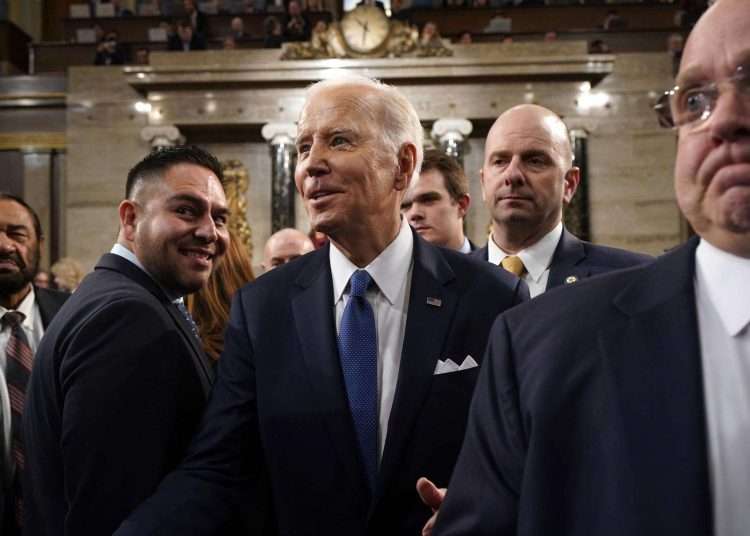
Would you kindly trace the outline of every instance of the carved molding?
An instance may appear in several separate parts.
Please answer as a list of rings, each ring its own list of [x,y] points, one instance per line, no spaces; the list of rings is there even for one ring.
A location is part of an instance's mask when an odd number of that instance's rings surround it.
[[[240,161],[236,160],[229,160],[222,163],[225,192],[230,212],[229,229],[233,232],[236,237],[244,243],[252,258],[252,230],[246,218],[247,208],[247,193],[250,182],[250,177],[248,171]]]

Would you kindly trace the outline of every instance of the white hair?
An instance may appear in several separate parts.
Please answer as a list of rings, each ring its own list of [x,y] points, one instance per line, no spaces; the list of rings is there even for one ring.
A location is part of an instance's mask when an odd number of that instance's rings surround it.
[[[418,175],[423,159],[424,134],[418,114],[409,100],[395,87],[372,78],[352,73],[346,73],[340,76],[319,81],[309,86],[306,93],[306,103],[318,92],[325,90],[344,87],[364,87],[372,89],[378,98],[374,102],[368,96],[362,97],[352,97],[357,106],[374,117],[380,119],[382,129],[381,138],[384,146],[392,149],[394,155],[398,153],[403,143],[413,143],[416,148],[416,157],[414,175]]]

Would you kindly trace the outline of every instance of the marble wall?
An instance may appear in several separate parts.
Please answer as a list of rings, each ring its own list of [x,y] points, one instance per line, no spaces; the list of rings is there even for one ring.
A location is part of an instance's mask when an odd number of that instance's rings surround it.
[[[659,130],[649,107],[657,92],[670,84],[671,59],[662,53],[618,55],[607,71],[597,75],[602,57],[560,54],[557,75],[548,73],[547,58],[531,49],[528,63],[516,57],[492,63],[492,52],[485,50],[480,58],[426,59],[425,76],[415,75],[415,61],[393,73],[388,63],[400,60],[361,60],[371,64],[336,62],[393,82],[412,100],[426,125],[442,117],[466,117],[476,125],[464,163],[470,178],[473,206],[466,225],[473,241],[484,244],[489,216],[481,200],[478,171],[483,158],[483,137],[491,121],[506,108],[521,102],[537,102],[559,112],[571,126],[589,131],[589,189],[592,240],[655,254],[680,242],[681,223],[672,192],[671,170],[676,148],[672,132]],[[193,53],[184,55],[155,54],[154,66],[139,72],[112,67],[86,67],[70,69],[68,101],[67,160],[65,195],[65,241],[63,253],[79,259],[89,268],[111,246],[117,231],[117,202],[122,198],[127,170],[149,150],[149,143],[141,138],[141,130],[148,125],[176,125],[186,137],[216,153],[222,160],[239,159],[250,172],[247,216],[253,231],[254,265],[258,265],[264,242],[270,234],[270,152],[258,131],[269,120],[294,120],[302,103],[302,87],[335,64],[321,64],[305,76],[302,67],[273,75],[284,83],[270,81],[271,76],[261,63],[249,68],[233,54],[225,67],[216,53]],[[296,207],[298,227],[307,230],[307,220],[298,198]],[[504,70],[513,61],[513,72],[488,78],[491,69]],[[593,93],[601,105],[585,107]],[[570,71],[571,57],[578,58],[577,71]],[[476,79],[467,66],[475,61]],[[593,90],[580,91],[592,79]],[[178,55],[180,64],[169,64]]]

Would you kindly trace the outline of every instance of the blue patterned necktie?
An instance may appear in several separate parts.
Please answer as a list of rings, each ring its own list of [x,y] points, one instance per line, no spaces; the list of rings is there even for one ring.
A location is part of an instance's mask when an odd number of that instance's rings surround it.
[[[174,301],[174,304],[188,323],[194,336],[200,341],[200,335],[196,324],[187,308],[184,303],[184,300],[181,298]]]
[[[378,419],[377,370],[377,349],[376,328],[373,310],[365,296],[368,287],[372,281],[370,275],[364,270],[356,270],[350,280],[350,295],[342,316],[338,338],[340,358],[345,381],[349,404],[356,431],[361,454],[371,491],[374,487],[377,470],[378,446],[377,441]]]

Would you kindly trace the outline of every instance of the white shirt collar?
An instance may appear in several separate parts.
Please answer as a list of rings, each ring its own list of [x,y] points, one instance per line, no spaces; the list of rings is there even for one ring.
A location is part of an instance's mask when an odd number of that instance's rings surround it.
[[[126,247],[116,242],[111,249],[110,253],[117,255],[124,258],[129,261],[135,265],[141,270],[148,273],[135,254],[130,250]]]
[[[459,249],[459,252],[466,254],[470,253],[471,251],[471,244],[468,238],[465,235],[464,241],[462,245]]]
[[[553,255],[562,235],[563,229],[561,221],[553,229],[534,244],[520,251],[516,256],[520,257],[528,273],[528,277],[536,281],[540,279],[551,263]],[[510,255],[500,248],[495,242],[491,233],[488,242],[488,261],[497,265],[506,257]]]
[[[399,232],[393,241],[368,265],[364,268],[372,278],[380,291],[392,306],[395,302],[398,293],[407,274],[412,261],[414,240],[411,229],[406,220],[402,218]],[[331,241],[329,255],[333,283],[334,303],[338,302],[342,297],[352,274],[359,268],[355,265]]]
[[[21,325],[28,331],[33,331],[34,327],[34,317],[35,291],[33,285],[32,285],[30,290],[20,303],[16,309],[7,309],[0,305],[0,319],[4,316],[6,312],[14,310],[24,315],[24,320]]]
[[[703,285],[709,298],[714,304],[724,326],[730,336],[735,336],[745,328],[750,322],[750,266],[750,259],[737,256],[715,247],[702,238],[696,250],[696,276],[699,285]]]

